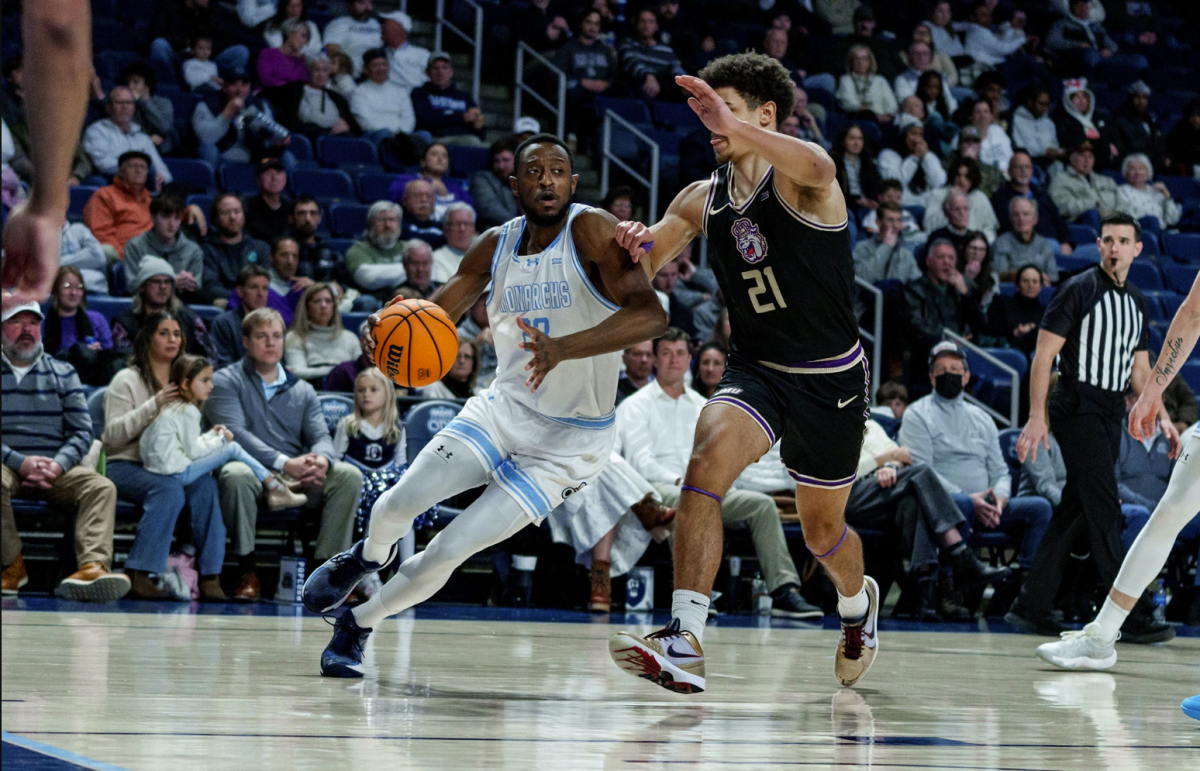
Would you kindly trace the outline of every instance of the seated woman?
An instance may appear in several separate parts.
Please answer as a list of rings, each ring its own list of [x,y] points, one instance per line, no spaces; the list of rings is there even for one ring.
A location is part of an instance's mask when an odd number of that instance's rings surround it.
[[[988,311],[988,322],[989,334],[1005,340],[1010,346],[1032,356],[1036,343],[1038,331],[1046,309],[1040,303],[1039,297],[1043,284],[1043,273],[1036,265],[1025,265],[1018,270],[1016,279],[1017,293],[1011,297],[1000,295],[993,300]]]
[[[113,481],[121,499],[143,506],[143,515],[124,567],[132,585],[130,598],[160,600],[171,598],[171,593],[151,577],[165,572],[177,518],[186,504],[190,508],[192,537],[199,552],[198,572],[207,579],[200,583],[200,601],[225,601],[219,580],[224,558],[226,533],[215,479],[207,474],[185,486],[175,477],[153,474],[144,468],[139,447],[140,436],[156,419],[164,407],[180,399],[177,387],[169,383],[171,365],[183,349],[183,335],[179,319],[169,312],[155,312],[146,319],[135,337],[130,365],[115,376],[105,395],[105,428],[102,439],[107,458],[106,476]]]
[[[951,143],[957,135],[958,127],[950,120],[957,105],[952,96],[947,96],[942,75],[934,70],[927,70],[919,77],[915,94],[923,103],[925,110],[923,122],[928,140],[936,145],[940,155],[946,155],[949,151]]]
[[[703,345],[697,356],[698,363],[696,376],[692,382],[691,387],[707,399],[711,397],[724,374],[727,364],[727,351],[718,344],[710,342]]]
[[[875,57],[870,48],[864,45],[855,45],[847,52],[845,63],[847,72],[840,77],[836,97],[839,106],[849,117],[888,123],[892,121],[898,109],[897,101],[891,86],[884,77],[877,74],[878,69]]]
[[[902,206],[925,206],[928,212],[930,192],[946,185],[946,173],[937,155],[931,151],[924,137],[924,128],[918,122],[905,127],[897,138],[895,149],[889,148],[882,151],[879,157],[879,172],[883,178],[899,180],[903,186]]]
[[[268,47],[279,48],[284,42],[286,35],[282,26],[289,20],[295,20],[304,24],[308,31],[308,43],[298,52],[310,61],[322,56],[323,44],[321,35],[317,24],[308,18],[305,0],[279,0],[276,15],[266,23],[263,29],[263,39]]]
[[[307,62],[303,52],[310,40],[310,34],[306,23],[295,19],[288,19],[279,26],[283,37],[279,47],[262,49],[257,62],[257,71],[260,84],[264,88],[273,88],[295,82],[303,82],[308,79]]]
[[[396,203],[401,203],[406,185],[415,179],[425,179],[433,185],[435,193],[435,207],[433,217],[435,221],[441,222],[448,207],[454,202],[462,202],[474,207],[474,200],[467,191],[465,181],[449,178],[449,154],[445,145],[435,142],[427,147],[421,159],[418,174],[399,175],[389,189],[389,198]]]
[[[306,289],[297,306],[295,318],[287,333],[285,343],[285,365],[296,376],[313,384],[315,388],[321,388],[324,379],[337,365],[357,359],[363,351],[355,334],[344,328],[332,287],[326,282],[316,282]]]
[[[1172,199],[1170,191],[1162,182],[1152,182],[1154,175],[1152,164],[1148,156],[1142,153],[1133,153],[1126,157],[1122,164],[1122,173],[1128,183],[1118,187],[1117,208],[1139,219],[1146,217],[1156,217],[1161,230],[1178,224],[1182,214],[1182,207]]]
[[[110,380],[114,356],[112,335],[107,321],[101,313],[87,310],[84,280],[79,269],[73,266],[63,266],[58,269],[52,291],[51,302],[43,322],[43,345],[47,354],[70,363],[76,368],[83,384],[95,386],[107,385]]]
[[[459,342],[455,363],[441,380],[422,390],[422,397],[433,399],[467,399],[475,394],[475,384],[478,374],[480,358],[474,342],[464,340]]]
[[[860,209],[875,209],[882,179],[872,153],[866,145],[865,137],[860,126],[852,124],[842,130],[837,137],[832,154],[837,170],[837,179],[848,206]]]
[[[923,43],[929,46],[932,53],[932,62],[930,71],[938,73],[944,81],[947,87],[951,88],[958,85],[958,73],[957,68],[949,55],[938,48],[934,41],[930,22],[922,21],[912,30],[911,43]],[[900,51],[900,58],[908,65],[907,51]],[[950,113],[944,113],[942,117],[949,118]]]
[[[995,121],[991,106],[988,101],[981,99],[974,103],[971,113],[971,125],[977,129],[981,142],[979,157],[980,162],[1006,172],[1014,151],[1011,140],[1004,128]],[[957,141],[951,144],[957,148]]]
[[[984,235],[976,230],[966,233],[958,253],[957,268],[967,282],[970,296],[982,312],[986,312],[998,293],[998,277],[993,266],[993,252]]]
[[[999,223],[987,195],[981,190],[982,176],[978,162],[971,158],[958,158],[949,167],[950,183],[945,187],[934,191],[929,195],[925,213],[924,226],[925,231],[930,233],[946,226],[948,221],[942,205],[951,189],[956,188],[967,194],[970,205],[968,229],[983,232],[989,244],[995,240],[999,227]]]

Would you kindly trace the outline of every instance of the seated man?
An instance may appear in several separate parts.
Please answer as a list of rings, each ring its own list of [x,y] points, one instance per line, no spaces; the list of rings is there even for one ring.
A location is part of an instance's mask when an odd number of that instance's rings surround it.
[[[389,63],[387,55],[382,48],[375,48],[363,53],[363,70],[367,78],[358,85],[350,99],[350,108],[367,138],[379,143],[401,134],[410,134],[415,130],[416,119],[408,91],[389,79]]]
[[[443,229],[447,244],[433,252],[433,280],[439,284],[446,282],[455,274],[467,249],[477,235],[475,211],[467,203],[453,203],[447,208],[443,222]]]
[[[955,602],[956,593],[983,582],[1000,581],[1008,575],[1008,568],[992,568],[983,564],[963,541],[959,528],[966,520],[956,504],[941,484],[932,466],[914,462],[910,451],[889,438],[882,427],[873,420],[868,420],[855,483],[852,487],[846,510],[847,523],[856,527],[888,531],[898,529],[903,541],[902,550],[908,552],[910,576],[914,579],[918,599],[912,615],[919,621],[968,620],[971,612]],[[939,553],[944,550],[953,568],[953,580],[948,577],[938,582]]]
[[[992,195],[991,202],[1000,224],[1000,233],[1013,229],[1011,222],[1005,215],[1009,212],[1009,205],[1012,199],[1018,197],[1027,198],[1037,202],[1038,217],[1035,231],[1046,238],[1057,240],[1064,255],[1069,255],[1073,251],[1069,232],[1066,223],[1054,202],[1044,190],[1034,187],[1032,183],[1034,164],[1028,152],[1018,147],[1008,163],[1009,180]]]
[[[295,239],[286,236],[275,241],[270,251],[270,259],[266,270],[269,280],[265,307],[273,309],[280,313],[286,325],[290,326],[295,316],[295,310],[305,290],[314,283],[312,279],[297,275],[299,260],[299,247]],[[229,309],[237,309],[240,305],[241,294],[236,291],[229,295]]]
[[[1105,175],[1094,172],[1095,158],[1091,141],[1085,141],[1071,149],[1068,168],[1054,177],[1049,188],[1049,195],[1064,217],[1069,221],[1092,225],[1099,231],[1100,219],[1116,209],[1118,190],[1115,181]]]
[[[117,172],[112,184],[101,188],[94,193],[84,207],[83,216],[84,223],[103,246],[110,262],[122,259],[125,244],[131,239],[151,229],[153,224],[149,209],[151,195],[146,183],[151,163],[150,157],[143,152],[134,150],[123,153],[119,158]]]
[[[1042,272],[1048,286],[1057,282],[1059,276],[1054,247],[1049,240],[1036,232],[1039,215],[1037,200],[1014,196],[1009,203],[1009,218],[1014,229],[999,236],[994,243],[994,257],[992,269],[998,273],[1001,281],[1015,281],[1017,269],[1030,264],[1037,266]]]
[[[942,212],[945,218],[931,217],[931,211],[927,209],[925,219],[926,227],[943,219],[947,223],[943,226],[932,230],[928,237],[928,243],[932,244],[939,240],[949,241],[956,250],[964,245],[968,233],[970,232],[971,202],[967,192],[952,186],[942,202]]]
[[[346,297],[346,292],[339,282],[344,279],[345,265],[342,255],[330,248],[325,237],[318,233],[322,219],[321,207],[315,198],[310,195],[301,195],[292,203],[290,221],[291,229],[290,236],[299,246],[299,261],[296,274],[316,282],[325,282],[330,284],[334,290],[340,309],[344,312],[351,310],[360,311],[374,311],[380,307],[371,297],[362,302],[358,302],[358,291],[352,291],[350,297]]]
[[[622,40],[617,51],[621,69],[625,74],[629,89],[638,97],[679,101],[680,90],[673,79],[677,76],[686,74],[672,47],[658,41],[659,26],[656,12],[646,7],[637,13],[634,33]]]
[[[404,242],[400,240],[401,222],[401,208],[393,202],[381,200],[372,204],[368,210],[367,219],[366,238],[351,245],[346,254],[347,269],[351,282],[363,292],[373,296],[382,303],[390,301],[407,278],[402,262]]]
[[[475,202],[474,208],[478,216],[477,227],[481,230],[500,225],[520,215],[516,197],[509,183],[514,167],[514,155],[515,145],[506,139],[493,143],[489,151],[489,160],[490,170],[476,172],[471,176],[468,187],[469,193]]]
[[[652,484],[661,497],[664,507],[673,508],[679,503],[681,484],[690,458],[696,428],[705,400],[699,393],[684,386],[683,375],[690,368],[689,337],[679,328],[670,328],[654,344],[658,378],[623,401],[617,410],[618,440],[621,454],[639,474]],[[728,491],[721,504],[722,521],[726,527],[750,530],[763,575],[774,600],[773,615],[800,618],[813,617],[814,609],[799,595],[800,578],[788,549],[777,507],[772,498],[762,493],[736,489]]]
[[[249,264],[241,270],[235,290],[238,302],[211,321],[209,325],[217,356],[216,369],[236,363],[244,356],[241,329],[242,322],[246,314],[267,306],[271,275],[259,264]]]
[[[138,274],[130,279],[130,289],[134,298],[131,306],[112,320],[113,349],[116,353],[123,356],[132,354],[134,341],[143,322],[152,314],[162,311],[169,311],[178,318],[186,341],[185,352],[215,360],[215,351],[212,340],[204,323],[194,311],[180,300],[176,293],[176,275],[173,267],[164,259],[153,256],[144,256]]]
[[[136,101],[131,90],[125,86],[117,86],[110,90],[106,102],[108,118],[92,124],[84,132],[83,145],[97,172],[105,176],[114,176],[117,172],[120,155],[130,151],[139,151],[150,157],[155,177],[152,187],[157,190],[164,184],[172,181],[172,175],[161,157],[155,144],[134,120]]]
[[[1019,551],[1019,563],[1022,570],[1028,570],[1051,518],[1052,508],[1047,500],[1038,496],[1012,497],[1011,478],[1000,448],[997,429],[991,417],[980,408],[964,401],[963,390],[970,378],[967,356],[954,342],[943,342],[934,347],[929,358],[930,381],[936,392],[915,401],[905,412],[899,435],[899,443],[909,449],[914,461],[936,469],[937,478],[967,516],[972,514],[979,528],[1011,532],[1018,523],[1024,527]]]
[[[617,392],[617,405],[621,402],[654,380],[654,369],[656,358],[652,341],[645,341],[623,351],[624,370],[619,377]]]
[[[921,278],[921,272],[912,251],[906,247],[901,239],[904,211],[898,203],[885,201],[879,205],[877,217],[879,231],[869,239],[860,241],[853,250],[855,276],[873,284],[887,280],[914,281]],[[899,193],[898,182],[894,190]]]
[[[901,223],[900,236],[902,241],[912,247],[924,244],[928,237],[921,228],[920,224],[908,209],[901,208]],[[903,193],[903,184],[897,179],[886,179],[881,181],[877,200],[881,204],[890,202],[902,207]],[[871,209],[864,214],[862,220],[862,230],[873,235],[879,232],[877,209]]]
[[[265,262],[270,252],[268,245],[246,234],[244,208],[241,200],[235,193],[222,193],[213,200],[211,207],[212,231],[202,246],[204,253],[204,284],[199,293],[201,303],[212,304],[225,301],[236,285],[241,268],[247,264]]]
[[[244,202],[245,231],[253,238],[268,244],[287,234],[289,227],[289,219],[291,212],[291,201],[284,195],[288,182],[288,176],[284,165],[278,158],[264,157],[258,163],[256,169],[256,182],[259,192]]]
[[[201,247],[181,232],[182,218],[186,208],[183,199],[173,194],[164,194],[153,199],[149,205],[153,225],[151,229],[127,242],[124,252],[126,277],[138,276],[144,256],[154,256],[165,260],[176,270],[176,288],[186,302],[198,301],[197,291],[203,283],[203,268],[204,256]]]
[[[363,54],[373,48],[380,48],[383,44],[381,33],[381,23],[375,14],[372,0],[349,0],[345,5],[346,15],[334,18],[326,27],[323,33],[327,53],[331,56],[337,52],[345,53],[353,64],[355,79],[360,74]]]
[[[41,338],[42,311],[35,302],[6,309],[3,314],[3,356],[0,362],[2,381],[2,504],[0,508],[4,594],[14,593],[28,581],[11,501],[15,497],[41,498],[59,509],[74,513],[77,571],[60,583],[54,594],[67,600],[105,602],[121,598],[130,590],[130,580],[123,574],[109,572],[113,555],[113,538],[117,492],[113,483],[95,471],[96,458],[88,454],[93,441],[91,420],[79,378],[73,366],[44,354]]]
[[[969,285],[957,268],[957,250],[952,242],[942,239],[932,239],[926,258],[926,273],[921,278],[906,285],[903,294],[904,305],[903,310],[911,337],[909,342],[914,360],[920,360],[942,339],[943,331],[948,329],[967,338],[985,329],[986,324],[981,308],[972,298]]]
[[[295,167],[296,159],[285,147],[291,140],[290,132],[275,120],[270,103],[259,95],[251,93],[251,78],[245,70],[222,67],[220,76],[223,84],[220,91],[205,91],[192,116],[192,127],[199,144],[196,153],[215,168],[223,162],[247,163],[267,152],[278,155],[286,167]]]
[[[454,71],[449,54],[435,51],[430,57],[426,69],[429,81],[412,91],[410,95],[418,129],[429,132],[437,141],[444,144],[483,147],[484,115],[470,94],[456,87],[453,82]]]
[[[445,239],[442,223],[435,220],[436,193],[432,183],[422,178],[409,181],[405,186],[400,203],[404,211],[401,226],[400,236],[402,240],[420,239],[435,249],[445,245]]]
[[[442,284],[432,280],[433,263],[432,252],[430,245],[419,239],[414,239],[406,242],[403,254],[402,262],[406,275],[406,281],[397,288],[397,292],[407,289],[413,292],[422,299],[429,299]]]
[[[216,372],[210,397],[203,408],[210,423],[225,425],[247,452],[265,466],[301,484],[301,490],[309,496],[309,507],[322,507],[320,531],[315,544],[315,557],[319,562],[351,547],[355,515],[363,483],[362,473],[350,464],[339,462],[314,389],[285,370],[281,363],[285,330],[281,316],[273,309],[263,308],[249,313],[243,320],[244,357],[239,363]],[[228,531],[243,574],[234,598],[251,601],[258,600],[260,590],[255,568],[256,503],[264,488],[248,466],[234,461],[220,468],[218,483]]]

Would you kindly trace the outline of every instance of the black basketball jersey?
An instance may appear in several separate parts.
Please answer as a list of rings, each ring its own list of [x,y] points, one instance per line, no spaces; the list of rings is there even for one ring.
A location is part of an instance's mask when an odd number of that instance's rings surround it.
[[[781,198],[773,182],[774,168],[770,168],[741,209],[731,202],[732,166],[728,163],[714,172],[704,215],[704,232],[709,241],[708,260],[721,288],[730,315],[731,345],[735,353],[766,363],[793,367],[803,364],[861,354],[857,322],[853,309],[854,274],[848,222],[835,227],[807,219]]]

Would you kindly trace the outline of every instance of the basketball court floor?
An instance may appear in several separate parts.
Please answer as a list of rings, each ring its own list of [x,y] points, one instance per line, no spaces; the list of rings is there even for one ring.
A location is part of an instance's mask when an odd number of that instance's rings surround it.
[[[609,660],[605,639],[619,626],[654,629],[663,618],[433,605],[387,620],[369,642],[365,681],[319,678],[318,658],[331,633],[325,622],[290,605],[194,607],[123,602],[102,610],[38,598],[4,599],[2,615],[3,769],[108,769],[187,771],[194,769],[756,769],[760,768],[1066,770],[1181,771],[1200,768],[1200,724],[1182,715],[1180,701],[1200,691],[1200,637],[1182,637],[1161,646],[1119,646],[1120,663],[1110,674],[1052,671],[1031,654],[1040,639],[965,625],[941,628],[885,621],[876,665],[857,690],[839,690],[832,675],[834,625],[722,616],[705,634],[709,691],[694,697],[679,696],[623,674]]]

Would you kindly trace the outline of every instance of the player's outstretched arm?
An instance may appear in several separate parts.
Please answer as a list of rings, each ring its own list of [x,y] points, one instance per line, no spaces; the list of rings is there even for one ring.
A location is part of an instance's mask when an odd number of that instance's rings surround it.
[[[547,374],[561,361],[584,358],[625,349],[635,344],[661,336],[667,327],[667,317],[643,269],[636,265],[614,238],[617,221],[612,215],[600,210],[589,210],[574,219],[572,232],[581,262],[589,278],[604,297],[621,308],[594,328],[559,338],[551,338],[519,319],[518,326],[531,339],[520,346],[534,354],[526,369],[531,371],[528,383],[534,391]]]
[[[640,264],[650,277],[656,274],[662,265],[674,259],[702,230],[704,208],[711,185],[711,180],[700,180],[690,184],[675,197],[663,218],[651,227],[638,222],[629,221],[617,223],[615,234],[616,241],[621,248],[627,250],[633,262]]]
[[[1148,378],[1130,415],[1129,430],[1134,437],[1140,439],[1153,434],[1155,418],[1161,416],[1161,399],[1164,390],[1177,375],[1180,368],[1188,359],[1200,336],[1200,276],[1197,276],[1188,295],[1176,314],[1165,336],[1163,348]]]
[[[24,68],[26,107],[34,175],[30,201],[10,216],[4,235],[3,307],[44,300],[51,290],[58,263],[62,227],[69,201],[68,188],[72,162],[86,108],[91,68],[91,27],[90,4],[84,0],[42,0],[25,4],[23,29],[26,48]]]

